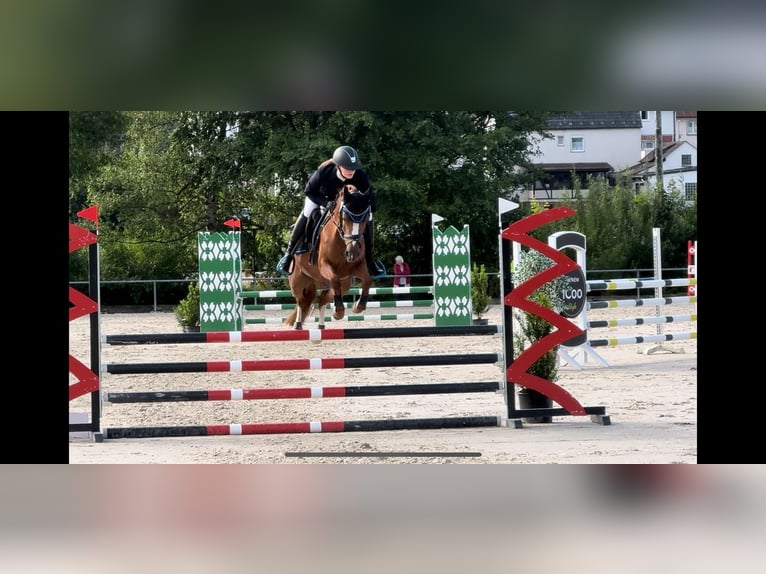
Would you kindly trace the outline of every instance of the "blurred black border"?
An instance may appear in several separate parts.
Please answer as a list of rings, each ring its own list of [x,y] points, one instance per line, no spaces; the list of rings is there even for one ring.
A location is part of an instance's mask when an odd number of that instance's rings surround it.
[[[212,7],[205,2],[117,3],[76,0],[70,3],[44,2],[13,5],[7,12],[0,111],[5,109],[9,219],[12,229],[36,232],[23,249],[11,249],[14,269],[34,269],[36,278],[10,292],[32,305],[32,318],[13,321],[13,334],[28,331],[14,344],[23,350],[25,338],[45,337],[47,341],[67,334],[65,321],[48,320],[49,296],[40,310],[34,301],[51,286],[60,264],[52,230],[62,226],[68,176],[68,110],[235,109],[413,110],[444,109],[602,109],[698,110],[700,238],[702,287],[699,350],[699,462],[722,462],[746,455],[739,446],[757,416],[755,392],[760,374],[756,312],[738,316],[721,298],[751,299],[757,309],[757,248],[748,219],[760,217],[758,169],[763,162],[751,141],[763,123],[763,113],[736,110],[762,109],[766,99],[743,74],[753,63],[738,55],[724,71],[725,49],[712,36],[704,52],[684,53],[683,30],[699,34],[706,24],[734,38],[747,27],[758,7],[750,3],[716,6],[669,5],[650,0],[639,8],[602,1],[573,4],[550,2],[521,6],[482,1],[447,6],[440,2],[334,3],[283,2],[276,5],[246,5],[224,1]],[[8,392],[30,395],[34,404],[41,395],[29,380],[39,380],[44,388],[56,387],[58,362],[32,359],[27,376],[13,376]],[[663,57],[637,63],[631,51],[619,73],[605,64],[632,34]],[[48,429],[35,409],[18,413],[24,438],[37,445],[59,444],[45,439]],[[674,30],[653,44],[650,36],[640,36],[661,26]],[[12,456],[38,458],[43,449],[31,448]],[[663,79],[652,73],[671,64],[679,66]],[[707,61],[703,75],[694,79],[688,74],[699,73],[701,61]],[[39,368],[55,370],[50,377],[38,373]],[[26,31],[34,27],[36,43]]]
[[[758,420],[755,390],[761,368],[759,353],[746,353],[745,333],[754,333],[755,326],[750,315],[738,316],[724,297],[742,301],[735,291],[745,289],[756,305],[755,289],[749,278],[757,260],[750,235],[742,231],[754,227],[747,219],[760,217],[760,209],[750,209],[738,187],[748,187],[745,166],[759,166],[759,158],[743,154],[745,135],[757,125],[764,125],[765,113],[717,112],[699,111],[699,234],[701,290],[698,326],[698,463],[726,463],[749,462],[746,448],[750,429]],[[21,127],[12,164],[15,171],[32,174],[34,182],[29,189],[46,200],[36,204],[14,201],[21,229],[33,227],[37,230],[61,229],[66,235],[41,233],[33,256],[22,251],[16,268],[27,269],[32,258],[50,279],[43,283],[67,298],[67,305],[54,303],[57,299],[46,298],[44,309],[32,302],[38,314],[21,321],[29,338],[39,338],[43,330],[51,349],[67,348],[68,343],[60,345],[54,340],[60,336],[68,341],[68,319],[57,314],[69,306],[67,284],[62,277],[58,286],[59,264],[63,275],[68,273],[67,260],[56,255],[68,243],[68,228],[63,227],[68,206],[64,190],[68,183],[68,112],[12,113],[14,125]],[[58,444],[58,439],[50,441],[48,426],[38,420],[42,417],[19,413],[22,419],[22,435],[40,445]],[[58,362],[32,359],[34,371],[30,378],[40,382],[43,390],[56,386],[61,377]],[[30,379],[10,387],[13,392],[35,398],[30,402],[52,403],[52,411],[67,414],[60,406],[59,393],[34,392]],[[21,463],[28,457],[37,462],[68,462],[68,451],[55,452],[51,459],[46,449],[29,448],[14,454]],[[59,319],[41,320],[42,315]],[[733,388],[730,399],[725,392]],[[51,208],[48,198],[55,198]],[[740,276],[739,288],[734,280]],[[37,373],[40,366],[45,374]]]
[[[286,0],[278,3],[247,3],[223,0],[214,5],[200,0],[131,3],[90,0],[41,0],[14,4],[6,10],[0,73],[4,80],[0,96],[0,110],[268,109],[354,110],[503,109],[759,109],[766,105],[757,58],[749,58],[737,40],[748,40],[763,27],[764,8],[746,0],[722,4],[647,0],[639,6],[596,0],[574,3],[554,0],[532,3],[499,3],[487,0],[448,4],[435,0],[371,2]]]
[[[759,343],[759,269],[761,260],[757,236],[763,217],[763,209],[755,207],[753,193],[763,193],[756,174],[763,161],[761,150],[747,143],[766,126],[766,113],[756,112],[700,110],[698,114],[698,245],[700,260],[697,274],[701,289],[698,301],[698,463],[762,463],[751,444],[760,433],[759,403],[761,371],[759,351],[751,352]]]
[[[6,143],[4,152],[5,180],[5,219],[8,232],[6,242],[6,283],[3,291],[6,305],[6,344],[14,351],[6,357],[6,374],[4,378],[5,424],[6,436],[19,444],[4,449],[2,463],[68,463],[67,433],[59,434],[60,424],[68,426],[68,408],[61,408],[61,402],[69,400],[63,374],[68,365],[68,231],[66,215],[68,211],[68,112],[4,112],[0,115],[5,129]],[[67,298],[66,306],[60,297]]]

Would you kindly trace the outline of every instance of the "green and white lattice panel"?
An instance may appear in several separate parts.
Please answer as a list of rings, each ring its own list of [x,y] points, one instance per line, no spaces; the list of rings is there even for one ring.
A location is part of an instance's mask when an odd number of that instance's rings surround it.
[[[201,332],[224,331],[242,331],[243,304],[241,299],[238,295],[241,290],[241,232],[198,232],[199,279],[200,293],[200,328]]]
[[[458,231],[455,227],[451,226],[442,232],[436,226],[432,226],[433,240],[433,262],[435,321],[435,326],[463,326],[471,324],[470,275],[471,264],[470,251],[469,226],[464,224],[462,231]]]

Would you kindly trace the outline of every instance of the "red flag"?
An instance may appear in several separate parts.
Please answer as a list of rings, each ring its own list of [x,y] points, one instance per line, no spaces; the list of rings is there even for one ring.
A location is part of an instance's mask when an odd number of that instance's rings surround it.
[[[239,219],[233,218],[224,222],[224,224],[230,227],[242,228],[241,227],[241,222]]]
[[[76,213],[79,217],[90,220],[97,223],[98,221],[98,205],[94,205],[94,206],[84,209]]]

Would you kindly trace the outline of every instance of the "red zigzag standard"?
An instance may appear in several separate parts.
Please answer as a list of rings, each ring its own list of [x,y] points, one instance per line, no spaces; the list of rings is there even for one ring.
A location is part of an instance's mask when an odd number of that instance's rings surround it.
[[[550,222],[575,215],[575,211],[566,207],[556,207],[525,218],[511,225],[502,231],[501,238],[517,242],[538,251],[554,261],[554,265],[532,277],[519,286],[515,286],[504,298],[505,304],[539,316],[552,324],[555,328],[552,332],[533,344],[516,358],[506,372],[506,380],[535,390],[550,398],[573,415],[586,415],[584,407],[569,393],[561,387],[550,381],[526,372],[532,365],[548,351],[557,345],[574,337],[583,335],[584,331],[571,322],[554,311],[527,299],[535,291],[546,283],[577,268],[577,263],[559,251],[527,234],[530,231]]]

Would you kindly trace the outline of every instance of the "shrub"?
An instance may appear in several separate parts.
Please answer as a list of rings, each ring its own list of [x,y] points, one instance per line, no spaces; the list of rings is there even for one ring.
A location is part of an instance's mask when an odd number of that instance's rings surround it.
[[[549,322],[535,314],[518,309],[514,309],[514,317],[516,321],[513,338],[514,352],[516,356],[520,355],[525,349],[552,332],[553,326]],[[552,266],[554,262],[546,256],[535,250],[523,251],[519,262],[514,262],[514,269],[512,273],[512,280],[514,285],[520,285],[532,277]],[[565,276],[560,276],[546,283],[532,293],[528,299],[544,307],[559,311],[563,306],[562,294],[567,285],[567,280]],[[529,367],[529,373],[553,382],[558,375],[558,365],[557,348],[555,347],[548,351]]]
[[[477,319],[481,319],[483,314],[487,312],[491,298],[488,293],[488,279],[485,267],[483,264],[479,267],[474,263],[472,268],[471,277],[471,300],[472,310]]]
[[[191,282],[188,287],[188,292],[185,298],[180,301],[178,305],[174,308],[174,312],[179,323],[182,327],[196,327],[200,326],[200,297],[199,286],[197,282]]]

